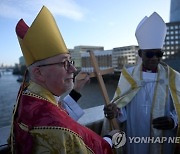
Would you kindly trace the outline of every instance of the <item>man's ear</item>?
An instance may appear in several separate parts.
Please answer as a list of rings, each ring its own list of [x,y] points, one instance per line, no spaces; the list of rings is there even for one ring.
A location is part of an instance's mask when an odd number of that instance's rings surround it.
[[[43,82],[44,81],[44,77],[41,70],[40,71],[40,67],[34,67],[32,70],[33,75],[36,80]]]
[[[140,49],[139,48],[138,53],[139,57],[142,57],[142,50]]]

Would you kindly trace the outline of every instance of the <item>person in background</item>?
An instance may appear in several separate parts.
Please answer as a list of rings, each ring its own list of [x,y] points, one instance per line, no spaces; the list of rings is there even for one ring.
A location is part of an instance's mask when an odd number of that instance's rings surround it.
[[[16,31],[18,38],[26,63],[30,76],[30,82],[28,86],[23,85],[21,88],[17,97],[17,103],[13,112],[11,132],[10,138],[11,146],[11,151],[19,154],[24,153],[28,154],[37,153],[50,153],[54,154],[57,153],[68,154],[72,153],[83,154],[112,154],[112,142],[111,138],[118,130],[112,131],[106,136],[103,138],[98,135],[89,129],[79,124],[73,119],[69,115],[65,109],[57,102],[56,97],[60,96],[73,88],[73,76],[76,71],[76,69],[62,37],[60,32],[52,15],[44,5],[41,10],[30,27],[21,19],[16,26]]]
[[[127,69],[123,67],[117,89],[114,97],[111,104],[104,107],[104,112],[105,116],[109,119],[116,118],[120,123],[124,125],[125,131],[127,136],[127,140],[126,147],[124,147],[124,153],[133,154],[172,154],[179,145],[170,143],[168,143],[168,138],[173,137],[179,137],[179,128],[178,130],[180,119],[179,121],[180,109],[180,74],[174,70],[166,64],[161,61],[163,54],[163,45],[167,30],[166,25],[161,17],[155,12],[149,17],[144,17],[137,27],[135,35],[140,49],[139,49],[138,53],[142,60],[142,61],[135,66]],[[149,138],[151,142],[141,143],[130,142],[129,138],[133,139],[133,137]],[[162,143],[158,142],[152,141],[152,139],[158,139],[158,136],[161,140],[164,136],[167,140]]]

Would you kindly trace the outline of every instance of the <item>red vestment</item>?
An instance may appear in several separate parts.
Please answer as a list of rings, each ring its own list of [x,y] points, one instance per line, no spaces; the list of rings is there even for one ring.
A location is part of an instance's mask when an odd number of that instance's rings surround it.
[[[17,154],[24,153],[39,153],[43,152],[54,153],[69,153],[68,150],[72,153],[80,153],[84,154],[88,153],[105,154],[111,154],[112,152],[110,145],[103,139],[98,135],[89,129],[81,125],[75,121],[62,109],[46,99],[32,93],[28,92],[22,94],[19,100],[17,111],[14,118],[14,125],[15,147]]]

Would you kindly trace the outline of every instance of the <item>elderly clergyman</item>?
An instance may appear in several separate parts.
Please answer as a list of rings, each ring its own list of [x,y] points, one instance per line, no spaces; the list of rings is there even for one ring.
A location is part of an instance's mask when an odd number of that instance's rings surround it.
[[[16,31],[18,38],[30,75],[30,82],[29,86],[22,86],[17,97],[17,103],[14,109],[11,136],[11,144],[12,152],[14,151],[19,154],[45,153],[58,154],[56,153],[68,154],[72,153],[83,154],[89,154],[93,153],[100,154],[112,154],[111,145],[112,147],[111,137],[114,132],[110,132],[107,136],[103,138],[87,128],[79,124],[73,119],[69,115],[66,110],[59,105],[56,100],[56,97],[73,88],[73,75],[76,69],[73,65],[73,62],[58,28],[52,15],[46,7],[43,7],[30,27],[27,26],[25,22],[21,19],[16,26]]]

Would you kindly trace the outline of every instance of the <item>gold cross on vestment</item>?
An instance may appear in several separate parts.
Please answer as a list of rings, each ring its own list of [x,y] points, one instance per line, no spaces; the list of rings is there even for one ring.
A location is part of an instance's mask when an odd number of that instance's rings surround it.
[[[148,107],[150,110],[151,106],[151,104],[150,106],[146,100],[146,104],[142,104],[141,106],[145,108],[146,116],[148,113]]]

